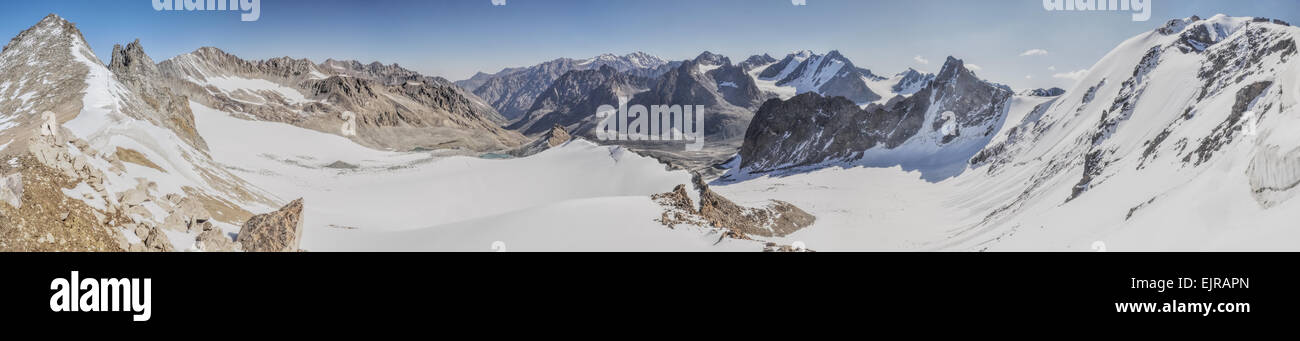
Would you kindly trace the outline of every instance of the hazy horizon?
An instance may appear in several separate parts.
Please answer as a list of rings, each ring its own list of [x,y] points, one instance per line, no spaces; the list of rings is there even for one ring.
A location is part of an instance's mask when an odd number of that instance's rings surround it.
[[[243,58],[256,60],[284,56],[320,62],[328,58],[396,63],[417,71],[458,81],[479,72],[494,73],[504,68],[533,65],[558,58],[587,58],[605,53],[624,54],[641,51],[671,60],[691,59],[705,50],[728,56],[736,63],[751,55],[767,53],[778,59],[793,51],[810,50],[821,53],[838,50],[858,66],[886,76],[911,68],[935,73],[948,55],[965,60],[981,77],[1020,89],[1059,86],[1067,89],[1075,82],[1068,75],[1088,68],[1123,40],[1163,25],[1168,19],[1223,13],[1234,16],[1266,16],[1297,23],[1300,3],[1292,0],[1223,1],[1153,1],[1150,21],[1134,22],[1128,12],[1050,12],[1043,9],[1042,0],[988,1],[853,1],[807,0],[807,6],[793,6],[790,0],[748,0],[572,1],[508,0],[506,6],[493,6],[490,0],[357,2],[340,0],[262,1],[259,21],[242,23],[237,12],[154,11],[150,0],[114,1],[71,0],[54,2],[24,2],[9,4],[0,31],[11,37],[53,12],[77,24],[100,59],[110,58],[113,45],[140,39],[148,54],[158,62],[206,46],[215,46]]]

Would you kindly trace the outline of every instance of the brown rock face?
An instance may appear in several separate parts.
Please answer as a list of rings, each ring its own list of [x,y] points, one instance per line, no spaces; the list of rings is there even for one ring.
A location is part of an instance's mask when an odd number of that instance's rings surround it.
[[[557,124],[552,129],[549,134],[547,142],[550,147],[555,147],[567,142],[572,138],[571,136],[564,127]]]
[[[688,195],[685,185],[679,185],[671,192],[653,195],[652,199],[665,208],[659,222],[670,228],[683,224],[687,225],[710,226],[726,230],[726,237],[738,239],[751,239],[755,236],[760,237],[782,237],[812,225],[817,218],[789,203],[773,199],[766,207],[753,208],[741,206],[713,191],[697,176],[693,181],[700,197],[700,203],[698,210]]]
[[[242,247],[245,252],[294,252],[299,251],[303,227],[302,215],[303,205],[303,199],[299,199],[274,212],[253,216],[242,226],[236,240]]]
[[[673,230],[677,225],[682,224],[705,226],[709,224],[700,217],[693,202],[687,193],[685,185],[677,185],[672,192],[651,195],[653,199],[665,208],[665,210],[658,221]]]
[[[21,155],[18,160],[18,168],[8,169],[8,164],[0,164],[0,174],[10,173],[5,182],[9,192],[17,195],[16,206],[0,201],[0,252],[119,252],[128,249],[125,240],[115,228],[102,221],[103,214],[79,200],[68,196],[62,191],[86,180],[67,177],[62,170],[43,165],[33,155]],[[111,215],[112,219],[123,219],[122,215]],[[16,188],[22,189],[18,193],[14,193]]]
[[[738,205],[713,191],[696,178],[696,185],[700,190],[700,215],[717,227],[721,227],[744,236],[783,237],[810,225],[815,222],[815,217],[789,203],[773,199],[766,208],[751,208]]]

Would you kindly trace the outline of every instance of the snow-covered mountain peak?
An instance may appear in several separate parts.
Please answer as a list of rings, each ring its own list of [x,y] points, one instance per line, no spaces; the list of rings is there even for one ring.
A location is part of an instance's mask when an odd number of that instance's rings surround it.
[[[842,55],[838,50],[831,50],[831,51],[827,53],[826,58],[833,60],[838,60],[847,61],[847,58]]]
[[[74,24],[55,14],[49,14],[37,23],[22,32],[10,40],[3,50],[4,54],[8,55],[12,53],[33,53],[59,45],[64,46],[74,44],[82,46],[88,46],[83,35]],[[15,49],[23,51],[14,52]]]
[[[881,99],[880,95],[873,91],[868,83],[874,79],[872,75],[864,74],[865,69],[858,68],[852,62],[837,51],[831,51],[824,55],[819,55],[808,50],[804,50],[788,55],[780,61],[769,66],[753,74],[764,91],[777,94],[784,98],[808,92],[815,92],[827,96],[843,96],[860,105],[863,105]]]
[[[74,24],[56,15],[51,14],[13,38],[0,54],[0,146],[20,139],[25,135],[8,128],[34,126],[43,112],[54,111],[57,120],[65,120],[76,115],[72,107],[66,104],[79,100],[86,84],[88,66],[93,71],[104,68],[103,63],[95,56]]]
[[[694,62],[703,66],[717,66],[726,65],[730,64],[730,59],[727,57],[707,51],[705,51],[694,59]]]
[[[910,95],[919,91],[931,82],[935,78],[935,74],[930,74],[922,73],[914,69],[910,68],[907,70],[898,74],[890,80],[892,83],[889,88],[890,92],[900,95]]]
[[[604,53],[593,57],[581,60],[577,63],[580,65],[586,65],[597,62],[608,62],[617,60],[618,56],[611,53]]]
[[[655,68],[666,64],[669,62],[661,58],[641,51],[637,51],[623,56],[623,59],[629,63],[631,67],[641,69]]]
[[[937,76],[938,79],[943,80],[948,80],[960,74],[966,74],[971,72],[965,68],[963,61],[952,56],[948,56],[940,71]]]
[[[593,57],[574,61],[576,66],[585,69],[597,69],[602,66],[608,65],[620,71],[624,71],[640,69],[651,69],[659,67],[668,63],[668,61],[656,56],[641,51],[637,51],[621,56],[611,53],[606,53]],[[554,63],[561,60],[551,61]],[[563,61],[573,61],[572,59]]]

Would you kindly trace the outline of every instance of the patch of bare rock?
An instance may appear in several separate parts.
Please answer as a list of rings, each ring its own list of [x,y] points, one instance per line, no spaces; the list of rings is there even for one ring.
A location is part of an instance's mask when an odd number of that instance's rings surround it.
[[[657,221],[672,229],[679,225],[691,225],[717,228],[724,231],[724,238],[751,240],[755,237],[783,237],[812,225],[817,220],[814,216],[791,204],[783,201],[773,200],[765,207],[744,207],[711,190],[697,175],[693,181],[694,189],[699,192],[700,203],[697,207],[689,196],[685,185],[679,185],[670,192],[652,195],[652,199],[663,206],[665,210]],[[769,244],[764,251],[796,251],[794,247]]]
[[[294,252],[301,251],[300,246],[303,229],[302,213],[303,209],[303,199],[299,199],[290,203],[279,210],[254,216],[244,223],[237,236],[237,241],[245,252]]]

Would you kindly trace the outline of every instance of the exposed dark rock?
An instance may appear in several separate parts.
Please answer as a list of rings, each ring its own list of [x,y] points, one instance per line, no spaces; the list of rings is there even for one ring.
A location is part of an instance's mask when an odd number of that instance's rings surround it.
[[[323,167],[326,168],[339,169],[358,169],[359,166],[349,163],[342,161],[336,161]]]
[[[921,133],[938,133],[951,129],[939,142],[942,146],[967,133],[983,135],[992,134],[992,124],[999,121],[1011,92],[977,78],[959,60],[950,57],[936,78],[913,96],[894,100],[885,105],[871,105],[864,109],[844,97],[824,97],[815,93],[805,93],[784,101],[775,99],[767,101],[758,111],[745,136],[745,142],[740,151],[742,168],[755,172],[763,172],[835,161],[855,160],[866,150],[878,147],[895,148]],[[949,117],[934,117],[932,122],[926,122],[927,111],[951,113]]]
[[[1271,81],[1262,81],[1254,83],[1239,90],[1236,95],[1236,100],[1228,117],[1213,129],[1210,135],[1202,139],[1198,147],[1184,157],[1183,162],[1199,165],[1211,159],[1217,151],[1234,140],[1240,133],[1244,123],[1243,116],[1251,103],[1273,84]],[[1255,118],[1258,119],[1262,118],[1263,110]]]
[[[1054,88],[1046,89],[1040,88],[1026,91],[1022,94],[1027,96],[1048,97],[1054,97],[1063,95],[1066,91],[1063,89],[1056,87],[1052,87]]]

